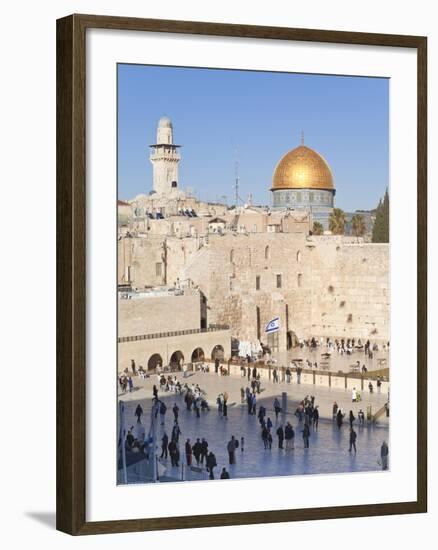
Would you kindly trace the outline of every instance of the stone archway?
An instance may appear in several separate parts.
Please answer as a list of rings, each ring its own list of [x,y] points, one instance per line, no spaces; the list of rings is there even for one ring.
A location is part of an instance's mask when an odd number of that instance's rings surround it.
[[[218,359],[223,360],[224,358],[224,349],[222,345],[216,345],[212,350],[211,355],[211,359],[213,360]]]
[[[203,361],[205,358],[205,354],[202,348],[198,347],[192,353],[191,357],[191,361],[192,363],[195,362]]]
[[[176,369],[180,369],[182,364],[183,361],[184,363],[184,355],[181,350],[176,350],[178,351],[173,352],[170,358],[169,365],[171,368]]]
[[[161,356],[157,353],[154,353],[149,359],[147,365],[148,370],[155,370],[157,366],[163,367],[163,360]]]

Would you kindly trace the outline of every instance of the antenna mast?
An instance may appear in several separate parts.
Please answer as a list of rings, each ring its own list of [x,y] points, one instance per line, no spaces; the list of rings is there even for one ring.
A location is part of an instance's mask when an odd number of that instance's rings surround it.
[[[236,157],[235,164],[235,186],[234,184],[235,190],[235,206],[237,209],[239,198],[239,162]]]

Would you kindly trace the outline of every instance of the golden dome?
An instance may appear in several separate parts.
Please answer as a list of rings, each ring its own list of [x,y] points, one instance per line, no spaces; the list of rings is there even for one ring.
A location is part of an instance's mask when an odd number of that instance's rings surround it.
[[[325,189],[329,190],[334,189],[333,177],[330,167],[323,157],[315,151],[305,145],[300,145],[286,154],[276,166],[273,177],[272,190],[281,189]]]

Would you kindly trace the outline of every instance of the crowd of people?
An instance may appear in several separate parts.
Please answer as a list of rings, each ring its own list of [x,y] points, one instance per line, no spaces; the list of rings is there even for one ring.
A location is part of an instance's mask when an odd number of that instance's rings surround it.
[[[153,385],[153,404],[154,418],[161,427],[160,434],[161,447],[160,460],[165,461],[170,460],[170,468],[179,468],[182,462],[194,471],[207,472],[209,479],[215,479],[215,470],[218,466],[216,455],[210,447],[206,437],[187,438],[180,444],[182,432],[179,422],[180,410],[177,397],[183,401],[188,412],[192,410],[197,419],[210,410],[206,392],[196,383],[189,384],[179,380],[175,374],[159,373],[157,377],[157,384]],[[261,384],[260,369],[249,363],[241,366],[241,377],[247,379],[248,384],[240,389],[241,404],[246,405],[248,416],[258,419],[253,421],[254,429],[259,429],[264,451],[272,451],[276,437],[278,450],[293,451],[296,447],[295,443],[297,432],[302,438],[302,448],[306,450],[310,448],[311,437],[318,429],[320,414],[313,395],[306,395],[296,408],[294,414],[297,420],[295,427],[291,420],[287,420],[278,397],[273,398],[272,409],[268,410],[263,402],[258,404],[258,397],[261,392]],[[360,409],[356,417],[351,409],[348,416],[336,402],[333,405],[333,421],[338,431],[342,430],[345,420],[349,425],[348,452],[357,453],[357,433],[355,429],[356,423],[362,427],[365,422],[365,413]],[[137,427],[131,426],[126,435],[125,448],[133,452],[149,453],[151,441],[146,435],[141,420],[144,413],[139,403],[134,413],[137,418]],[[245,444],[245,437],[232,435],[224,444],[227,453],[230,471],[223,465],[220,474],[220,479],[229,479],[232,467],[236,462],[236,452],[239,448],[244,454]],[[217,410],[220,418],[228,420],[229,395],[227,391],[221,391],[216,398]],[[290,366],[282,371],[284,382],[291,383],[294,372],[299,385],[302,370],[301,366]],[[172,408],[173,418],[171,430],[166,420],[169,403],[159,398],[159,394],[165,395],[173,393],[176,397]],[[124,372],[118,380],[122,391],[132,391],[133,382],[129,373]],[[389,451],[385,441],[381,448],[380,461],[383,469],[387,469]],[[280,383],[282,377],[279,370],[275,366],[272,370],[272,383]],[[348,350],[356,342],[348,340],[332,343]],[[352,402],[360,402],[360,393],[354,388],[352,392]],[[220,364],[215,364],[215,372],[220,375]],[[307,345],[314,346],[316,342],[311,340]],[[367,342],[364,347],[369,351],[370,347]],[[200,366],[200,372],[209,372]],[[139,374],[132,365],[133,373]],[[376,384],[379,389],[380,378]],[[220,444],[215,440],[215,446]]]

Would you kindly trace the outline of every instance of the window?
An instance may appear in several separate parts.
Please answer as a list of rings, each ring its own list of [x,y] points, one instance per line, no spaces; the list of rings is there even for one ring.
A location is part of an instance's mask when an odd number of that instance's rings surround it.
[[[266,246],[265,249],[264,255],[266,260],[269,259],[269,246]]]
[[[296,257],[296,261],[299,262],[301,261],[301,252],[299,251],[297,251]]]
[[[156,263],[156,276],[160,277],[161,275],[162,277],[162,263]]]
[[[231,250],[230,253],[230,263],[233,263],[234,261],[234,250]]]
[[[282,278],[281,274],[277,274],[276,277],[276,286],[277,288],[281,288],[282,284]]]
[[[256,276],[256,290],[260,290],[260,276]]]
[[[298,274],[297,281],[298,287],[301,287],[302,285],[302,274],[300,274],[302,273]]]

